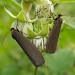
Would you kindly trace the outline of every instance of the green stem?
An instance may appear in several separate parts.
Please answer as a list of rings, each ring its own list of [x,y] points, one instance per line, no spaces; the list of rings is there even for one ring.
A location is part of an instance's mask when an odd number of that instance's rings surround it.
[[[38,67],[35,67],[35,70],[34,75],[37,75],[38,69]]]

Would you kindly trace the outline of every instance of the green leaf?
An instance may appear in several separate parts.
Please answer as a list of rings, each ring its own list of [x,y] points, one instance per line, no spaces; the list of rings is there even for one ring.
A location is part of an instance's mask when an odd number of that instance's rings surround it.
[[[35,37],[38,35],[36,33],[29,28],[27,28],[29,37],[32,37],[30,38]]]
[[[11,0],[11,2],[14,6],[20,10],[21,10],[21,5],[17,2],[15,0]]]
[[[21,21],[25,22],[25,18],[21,10],[20,12],[17,16],[18,20]]]
[[[47,24],[38,34],[38,36],[44,36],[48,34],[49,30],[49,26]]]
[[[37,18],[38,20],[37,16],[32,20],[31,21],[30,16],[28,12],[25,16],[25,17],[27,21],[33,23],[31,22],[36,22]]]
[[[49,70],[53,72],[53,75],[55,72],[56,75],[60,75],[66,72],[69,68],[73,66],[74,62],[74,55],[72,51],[70,50],[64,49],[66,50],[62,50],[55,52],[57,53],[51,54],[46,54],[45,56],[45,60],[47,67],[48,65]]]
[[[71,2],[75,2],[75,0],[53,0],[51,1],[55,4],[60,3],[66,3],[64,2],[68,3]]]
[[[69,25],[70,27],[75,29],[75,17],[63,16],[63,20],[65,24]]]
[[[55,13],[59,13],[66,17],[72,17],[70,18],[75,17],[75,11],[73,7],[75,7],[75,2],[70,2],[72,3],[61,3],[57,5],[55,9]],[[64,8],[65,8],[65,9],[64,10]]]
[[[28,1],[22,0],[21,4],[23,13],[25,14],[29,12],[32,6],[32,1]]]
[[[9,10],[4,7],[4,10],[13,18],[18,18],[16,16],[12,14]]]
[[[52,0],[53,4],[55,4],[59,3],[59,0]]]
[[[62,47],[66,47],[68,44],[71,49],[71,44],[75,43],[75,29],[73,28],[72,28],[66,24],[63,24],[63,27],[60,34],[61,39],[59,39],[59,45]]]
[[[75,0],[59,0],[59,2],[75,2]]]
[[[42,5],[48,5],[50,1],[48,0],[34,0],[35,3]]]

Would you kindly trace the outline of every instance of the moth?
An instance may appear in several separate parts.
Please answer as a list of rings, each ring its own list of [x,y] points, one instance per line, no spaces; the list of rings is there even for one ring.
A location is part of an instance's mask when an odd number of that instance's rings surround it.
[[[61,27],[62,22],[62,18],[59,18],[63,15],[59,14],[57,18],[54,19],[54,24],[53,28],[49,34],[49,37],[47,41],[46,47],[46,51],[47,53],[51,53],[51,54],[55,52],[56,50],[58,40]]]
[[[32,43],[25,37],[22,35],[23,34],[19,32],[19,30],[12,28],[11,31],[12,36],[17,42],[23,50],[28,57],[35,66],[38,67],[42,65],[42,63],[43,65],[45,61],[44,58],[41,53],[36,46]]]

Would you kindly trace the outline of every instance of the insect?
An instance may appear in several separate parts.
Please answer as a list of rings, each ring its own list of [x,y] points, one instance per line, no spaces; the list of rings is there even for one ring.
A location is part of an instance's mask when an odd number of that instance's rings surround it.
[[[19,30],[12,28],[11,31],[12,36],[17,42],[26,54],[35,66],[38,67],[42,65],[42,63],[43,65],[45,61],[44,58],[41,53],[36,46],[32,43],[25,37],[22,35],[23,34],[19,32]]]
[[[58,39],[59,35],[62,22],[62,19],[60,17],[63,15],[59,14],[57,18],[54,19],[54,24],[53,29],[52,29],[50,34],[48,35],[50,35],[47,42],[46,47],[46,51],[47,53],[51,53],[51,54],[55,52],[56,50]]]

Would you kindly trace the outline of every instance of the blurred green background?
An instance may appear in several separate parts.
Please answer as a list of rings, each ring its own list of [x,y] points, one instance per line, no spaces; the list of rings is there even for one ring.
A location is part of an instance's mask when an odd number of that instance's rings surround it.
[[[44,66],[40,67],[38,70],[38,75],[75,75],[75,53],[74,55],[75,49],[75,2],[64,3],[64,0],[60,1],[62,2],[56,6],[55,9],[55,14],[59,13],[63,14],[63,22],[60,34],[59,40],[58,44],[59,46],[58,50],[59,49],[55,54],[46,54],[44,55],[45,59],[45,63],[46,62]],[[4,7],[7,7],[12,13],[16,15],[21,11],[20,4],[21,4],[21,0],[16,0],[16,1],[18,4],[15,3],[15,1],[9,0],[0,0],[0,75],[34,75],[35,69],[34,65],[31,62],[20,47],[11,36],[11,32],[8,30],[10,30],[12,22],[16,19],[14,19],[7,14],[4,9]],[[4,41],[3,40],[7,32],[9,31],[8,35],[7,36]],[[2,40],[3,41],[3,45],[2,42]],[[55,0],[54,1],[55,3]]]

